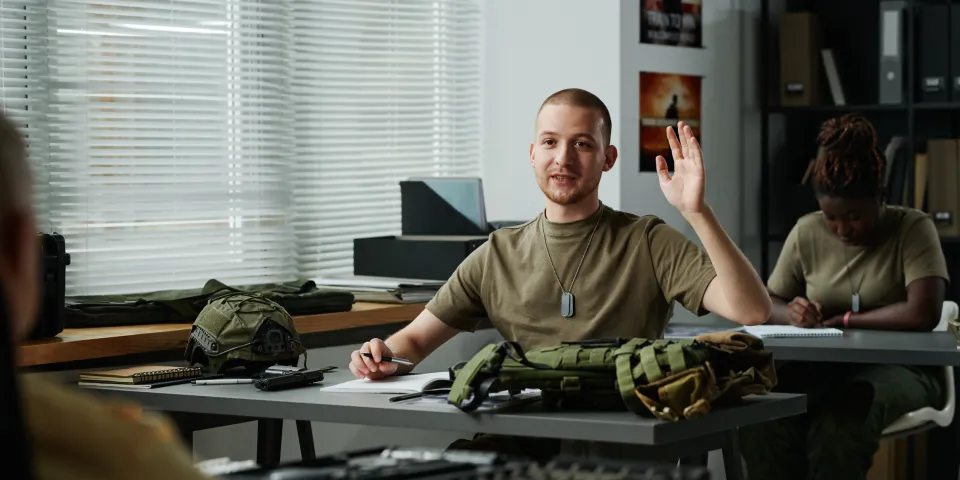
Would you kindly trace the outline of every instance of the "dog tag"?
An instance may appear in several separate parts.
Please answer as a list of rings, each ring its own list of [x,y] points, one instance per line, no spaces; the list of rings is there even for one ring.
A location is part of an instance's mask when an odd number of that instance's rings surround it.
[[[851,308],[853,312],[859,312],[860,308],[860,298],[859,293],[854,293],[852,296]]]
[[[563,292],[561,299],[561,315],[564,317],[569,318],[574,315],[574,297],[572,293],[568,292]]]

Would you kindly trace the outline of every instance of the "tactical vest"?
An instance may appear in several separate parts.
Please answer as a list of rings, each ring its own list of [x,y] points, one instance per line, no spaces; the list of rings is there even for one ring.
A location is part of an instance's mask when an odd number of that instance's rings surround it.
[[[622,409],[671,421],[708,414],[713,404],[731,403],[749,394],[766,394],[776,385],[776,375],[771,352],[764,350],[761,339],[742,332],[718,332],[687,339],[669,340],[621,339],[569,342],[524,352],[516,341],[487,345],[468,361],[451,367],[452,386],[447,400],[464,411],[476,410],[491,393],[506,391],[515,394],[525,389],[539,389],[546,409]]]

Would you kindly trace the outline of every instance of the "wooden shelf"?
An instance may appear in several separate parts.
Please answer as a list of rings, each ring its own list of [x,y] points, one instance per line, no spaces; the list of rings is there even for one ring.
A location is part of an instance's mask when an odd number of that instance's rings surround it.
[[[865,104],[861,105],[825,105],[803,106],[768,106],[768,113],[778,113],[782,114],[789,113],[807,113],[850,112],[895,112],[907,110],[907,104]]]
[[[36,366],[64,362],[114,357],[118,356],[185,349],[187,344],[192,324],[156,324],[147,325],[70,329],[66,329],[54,338],[23,342],[18,348],[18,364],[22,367]],[[301,335],[407,322],[412,321],[423,309],[426,304],[386,304],[357,302],[351,311],[294,317],[297,332]]]
[[[913,105],[916,110],[935,111],[943,111],[960,110],[960,102],[931,102],[927,103],[916,103]]]

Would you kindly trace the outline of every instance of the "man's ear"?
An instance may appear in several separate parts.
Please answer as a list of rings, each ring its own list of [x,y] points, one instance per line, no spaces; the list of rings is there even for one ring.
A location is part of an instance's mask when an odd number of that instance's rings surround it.
[[[609,171],[615,164],[618,158],[618,150],[614,145],[610,145],[605,148],[605,157],[604,162],[603,171]]]
[[[534,142],[530,142],[528,155],[531,167],[535,166],[534,165],[534,158],[533,154],[534,148]]]

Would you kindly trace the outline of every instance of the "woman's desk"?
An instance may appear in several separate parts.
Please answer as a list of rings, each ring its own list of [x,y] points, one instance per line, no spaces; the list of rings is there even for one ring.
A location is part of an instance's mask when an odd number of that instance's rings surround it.
[[[960,366],[960,349],[954,336],[948,332],[912,332],[865,330],[843,330],[843,336],[768,338],[763,339],[764,347],[772,352],[775,360],[913,365],[940,366]],[[680,323],[667,326],[667,338],[689,337],[702,333],[731,329],[737,327],[715,327]]]
[[[911,332],[858,330],[852,329],[843,331],[843,336],[835,337],[815,337],[769,338],[763,340],[765,348],[773,352],[775,360],[913,365],[940,366],[960,366],[960,350],[954,336],[948,332]]]
[[[24,342],[18,349],[18,362],[21,367],[41,366],[60,363],[180,350],[184,350],[193,324],[156,324],[129,326],[71,329],[66,329],[55,338]],[[389,325],[412,321],[422,310],[426,304],[405,304],[361,303],[357,302],[351,311],[294,317],[298,332],[302,335],[343,331],[361,328]]]

